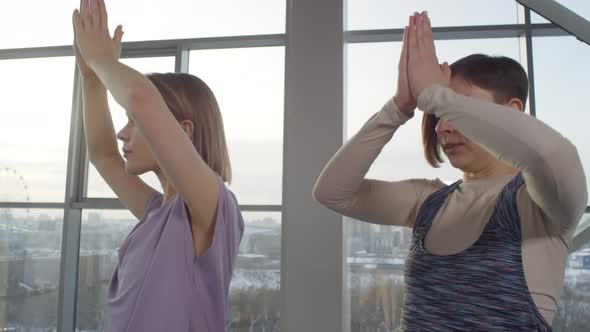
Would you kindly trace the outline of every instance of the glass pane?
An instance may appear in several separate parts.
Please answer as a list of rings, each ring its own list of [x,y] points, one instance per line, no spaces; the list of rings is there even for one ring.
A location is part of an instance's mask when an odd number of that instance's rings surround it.
[[[559,3],[575,13],[579,15],[587,20],[590,20],[590,3],[586,0],[555,0]],[[549,21],[532,11],[531,19],[532,23],[548,23]]]
[[[58,302],[63,216],[63,210],[14,209],[0,208],[0,331],[55,331],[57,327]]]
[[[126,64],[142,73],[163,72],[173,72],[175,63],[174,57],[160,57],[156,58],[140,58],[122,59],[121,61]],[[89,163],[88,184],[88,197],[117,197],[114,193],[98,173],[95,167]],[[124,109],[115,101],[110,93],[108,93],[109,106],[116,133],[127,124],[127,117]],[[161,186],[157,178],[153,172],[149,172],[140,176],[144,181],[157,190],[161,191]],[[120,152],[122,148],[122,142],[117,140]]]
[[[590,215],[588,214],[584,216],[578,225],[576,232],[578,232],[590,227]]]
[[[276,331],[279,323],[280,291],[281,227],[281,214],[273,212],[244,212],[245,230],[230,287],[230,312],[227,316],[228,331],[243,331],[244,326],[253,326],[255,331]],[[106,300],[108,285],[118,258],[116,250],[138,220],[127,211],[88,210],[83,212],[80,254],[76,330],[81,331],[108,331]]]
[[[345,217],[345,235],[347,239],[347,285],[350,301],[350,323],[352,332],[371,331],[393,331],[399,326],[404,293],[404,282],[403,276],[405,257],[411,243],[411,236],[412,232],[410,228],[374,225]]]
[[[128,0],[124,1],[105,1],[109,12],[109,25],[112,32],[118,24],[123,25],[125,33],[123,41],[154,40],[223,36],[269,34],[284,33],[286,24],[286,1],[268,0],[237,1],[233,0],[171,0],[166,2],[155,0]],[[79,6],[81,0],[64,0],[56,1],[30,0],[28,1],[11,1],[9,6],[0,13],[0,30],[12,32],[4,34],[0,42],[0,49],[7,48],[34,47],[62,45],[70,45],[73,39],[72,18],[72,11]],[[27,18],[42,29],[14,29],[21,26],[23,15],[15,15],[15,13],[28,13]]]
[[[240,247],[240,251],[230,286],[230,312],[228,316],[230,321],[226,324],[228,332],[239,332],[248,331],[259,332],[279,330],[279,324],[281,300],[280,284],[281,248],[281,212],[244,212],[245,230]]]
[[[25,1],[7,1],[3,2],[3,10],[0,11],[0,30],[8,33],[4,33],[0,39],[0,49],[28,47],[38,47],[54,45],[71,45],[73,40],[72,16],[73,10],[79,6],[80,0],[62,0],[58,1],[36,0],[29,0]],[[24,27],[25,22],[34,22],[34,27]],[[59,77],[73,77],[61,74]],[[34,73],[30,69],[27,73]],[[56,77],[49,74],[48,77]],[[67,92],[71,93],[70,88]]]
[[[584,106],[580,106],[579,97],[587,94],[588,76],[590,69],[590,47],[572,37],[539,37],[533,39],[533,46],[535,77],[536,105],[536,113],[538,118],[554,128],[571,141],[576,146],[586,173],[590,170],[590,146],[588,142],[588,134],[587,125],[590,121],[590,115]],[[587,176],[587,184],[590,188],[590,176]]]
[[[117,249],[136,223],[137,219],[127,210],[85,210],[82,215],[82,225],[80,246],[76,330],[81,331],[108,331],[108,323],[106,302],[108,286],[118,259]]]
[[[189,72],[201,78],[209,85],[216,96],[222,112],[233,173],[231,188],[236,194],[241,204],[280,204],[282,200],[282,158],[284,98],[284,47],[255,48],[192,51],[190,55],[190,65]]]
[[[590,310],[590,242],[569,256],[565,273],[564,286],[561,293],[560,302],[557,314],[553,322],[553,327],[555,332],[582,332],[590,330],[590,318],[589,314]],[[586,222],[590,222],[590,214],[584,217]]]
[[[270,0],[237,1],[233,0],[218,0],[214,1],[202,0],[173,0],[165,3],[157,0],[128,0],[108,3],[109,19],[112,32],[118,24],[122,24],[125,31],[124,41],[174,39],[222,36],[268,34],[284,33],[286,24],[286,1]],[[141,15],[137,15],[137,8],[141,8]]]
[[[0,133],[0,201],[41,202],[63,202],[65,195],[67,157],[74,73],[74,61],[72,57],[57,57],[20,60],[0,60],[0,67],[0,90],[4,91],[0,108],[0,116],[2,120],[2,129]]]
[[[392,331],[399,325],[400,313],[403,296],[403,267],[411,236],[411,229],[399,227],[374,225],[346,218],[345,230],[347,263],[347,283],[349,287],[351,331]],[[347,137],[354,135],[361,127],[395,92],[397,72],[397,63],[401,49],[401,43],[387,43],[348,44],[347,85]],[[439,169],[432,169],[424,159],[421,140],[421,111],[416,111],[415,118],[399,129],[392,140],[384,149],[371,168],[367,177],[388,180],[399,180],[413,178],[438,178],[448,183],[461,178],[463,174],[446,163]],[[487,40],[468,40],[436,41],[439,60],[451,63],[460,58],[473,53],[480,53],[507,56],[519,60],[519,44],[517,39],[491,39]]]
[[[493,1],[479,0],[455,0],[449,1],[427,0],[348,0],[347,5],[347,30],[360,30],[381,29],[402,28],[407,24],[409,15],[416,11],[428,11],[433,26],[464,26],[502,24],[517,24],[517,3],[512,0],[497,0]]]

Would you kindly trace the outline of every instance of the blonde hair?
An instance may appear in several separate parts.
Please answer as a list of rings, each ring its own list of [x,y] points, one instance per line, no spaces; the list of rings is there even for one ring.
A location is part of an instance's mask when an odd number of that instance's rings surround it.
[[[215,96],[207,84],[196,76],[184,73],[153,73],[146,75],[159,91],[178,123],[187,120],[193,122],[194,128],[191,140],[196,149],[206,164],[226,182],[231,182],[231,166],[224,131],[223,119]]]

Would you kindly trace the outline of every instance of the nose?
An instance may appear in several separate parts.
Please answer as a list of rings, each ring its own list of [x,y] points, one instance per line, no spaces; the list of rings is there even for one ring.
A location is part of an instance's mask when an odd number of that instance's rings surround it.
[[[447,121],[443,119],[439,119],[435,129],[437,134],[447,133],[451,133],[455,132],[455,130]]]
[[[128,134],[127,126],[125,126],[118,132],[116,136],[118,140],[124,141],[128,140],[129,137]]]

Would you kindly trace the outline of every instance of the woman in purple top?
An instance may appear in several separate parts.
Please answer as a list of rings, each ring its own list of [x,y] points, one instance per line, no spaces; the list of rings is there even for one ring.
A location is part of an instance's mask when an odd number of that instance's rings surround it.
[[[203,81],[189,74],[151,74],[146,76],[119,62],[121,47],[122,27],[118,26],[112,39],[108,30],[104,0],[82,0],[81,9],[73,12],[75,37],[74,48],[79,69],[83,79],[83,117],[89,159],[126,207],[140,220],[118,249],[119,258],[108,292],[109,331],[223,331],[229,285],[244,226],[237,201],[223,182],[230,182],[231,172],[224,134],[222,118],[214,95]],[[129,122],[116,136],[107,104],[107,89],[128,114]],[[161,182],[164,193],[160,194],[142,181],[137,175],[153,171]],[[123,142],[123,158],[118,151],[116,137]]]

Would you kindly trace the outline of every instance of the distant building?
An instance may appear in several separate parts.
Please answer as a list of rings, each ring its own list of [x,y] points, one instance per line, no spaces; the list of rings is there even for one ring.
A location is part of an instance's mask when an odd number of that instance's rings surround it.
[[[588,249],[583,249],[578,251],[571,254],[569,260],[569,267],[571,268],[586,269],[590,269],[590,248],[586,248]]]

